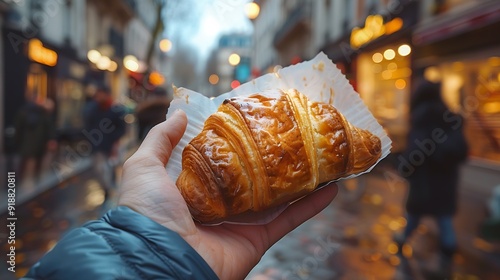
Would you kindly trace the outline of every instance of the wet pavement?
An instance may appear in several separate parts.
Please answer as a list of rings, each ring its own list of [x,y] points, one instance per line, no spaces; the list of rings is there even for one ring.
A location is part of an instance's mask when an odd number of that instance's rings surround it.
[[[401,179],[389,168],[382,166],[369,174],[339,183],[339,194],[331,204],[322,212],[290,233],[272,247],[246,278],[250,280],[275,279],[468,279],[497,279],[500,274],[500,266],[493,266],[482,258],[475,258],[468,254],[459,252],[454,259],[451,272],[445,276],[442,271],[437,253],[436,228],[432,220],[425,220],[403,251],[399,252],[393,237],[402,231],[406,223],[403,206],[407,186],[405,181]],[[0,279],[15,279],[23,274],[70,229],[81,225],[87,221],[98,218],[110,205],[103,206],[104,194],[91,169],[87,169],[79,174],[59,183],[54,187],[41,192],[34,198],[17,207],[16,248],[16,276],[7,271],[6,261],[0,265]],[[5,251],[9,247],[2,235],[0,246]],[[7,218],[4,212],[0,217],[4,222]]]
[[[16,273],[8,272],[6,262],[2,261],[0,265],[0,278],[5,280],[16,279],[25,275],[29,268],[41,258],[47,251],[51,249],[62,236],[70,229],[81,225],[87,221],[98,218],[110,204],[103,205],[104,199],[104,192],[95,178],[95,174],[90,168],[77,175],[58,183],[55,187],[37,193],[37,196],[21,204],[16,205]],[[0,245],[4,253],[10,246],[2,236]],[[21,192],[23,187],[36,188],[43,188],[39,186],[32,186],[20,185],[17,189]],[[0,220],[6,221],[7,213],[0,214]]]
[[[366,175],[339,183],[339,194],[325,210],[286,236],[271,248],[247,277],[248,280],[281,279],[442,279],[499,279],[500,271],[499,266],[493,266],[482,259],[473,258],[467,253],[458,251],[448,271],[441,264],[437,249],[437,229],[432,219],[425,220],[400,253],[394,238],[401,233],[406,224],[403,207],[407,188],[407,183],[396,175],[394,171],[383,166]]]

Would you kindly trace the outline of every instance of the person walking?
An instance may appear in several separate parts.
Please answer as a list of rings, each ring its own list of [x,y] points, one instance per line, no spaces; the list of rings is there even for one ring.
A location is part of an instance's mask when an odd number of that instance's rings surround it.
[[[124,107],[113,103],[110,89],[104,85],[98,85],[94,94],[85,106],[84,111],[85,128],[83,131],[85,138],[89,141],[92,148],[93,166],[105,194],[105,202],[110,196],[111,190],[115,188],[114,172],[114,168],[111,163],[117,155],[118,143],[121,137],[125,134],[126,126],[124,119],[125,112]]]
[[[410,130],[408,136],[408,145],[402,156],[405,160],[406,164],[411,163],[411,169],[401,175],[409,181],[409,193],[406,201],[407,219],[407,224],[402,237],[397,240],[401,248],[418,226],[423,216],[430,216],[436,220],[439,230],[440,252],[442,265],[451,264],[451,259],[457,248],[457,241],[452,219],[457,210],[457,190],[460,164],[466,159],[468,152],[468,147],[462,131],[463,120],[461,116],[449,111],[441,97],[441,84],[424,80],[417,88],[411,97],[410,106]]]

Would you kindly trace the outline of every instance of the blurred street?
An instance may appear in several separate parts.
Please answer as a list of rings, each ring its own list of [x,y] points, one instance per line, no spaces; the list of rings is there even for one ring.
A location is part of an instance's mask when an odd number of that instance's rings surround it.
[[[339,193],[330,206],[281,240],[268,251],[257,266],[249,275],[247,279],[255,280],[274,279],[487,279],[497,279],[500,272],[500,253],[498,245],[495,253],[484,247],[473,247],[477,241],[471,240],[470,232],[463,231],[459,233],[460,243],[459,252],[454,258],[451,273],[447,275],[439,263],[436,226],[433,220],[427,220],[420,226],[416,235],[412,237],[408,247],[399,252],[393,237],[406,225],[403,206],[408,184],[398,176],[390,166],[382,165],[369,174],[339,183]],[[454,222],[458,223],[476,214],[468,212],[458,216]],[[482,205],[468,205],[473,209]]]
[[[113,202],[104,203],[104,193],[99,183],[95,180],[96,174],[88,164],[68,179],[50,186],[38,193],[26,196],[26,201],[16,206],[18,218],[16,231],[17,257],[16,276],[20,277],[25,275],[28,269],[35,263],[62,238],[65,232],[81,225],[87,221],[99,218]],[[0,269],[0,279],[17,279],[8,271],[4,261]],[[3,251],[7,251],[10,246],[3,237],[1,247]],[[0,218],[6,220],[7,212],[3,211]],[[17,188],[22,193],[22,185]]]

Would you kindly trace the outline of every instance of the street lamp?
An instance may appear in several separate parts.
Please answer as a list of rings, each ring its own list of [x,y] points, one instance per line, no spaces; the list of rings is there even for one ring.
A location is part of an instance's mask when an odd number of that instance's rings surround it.
[[[105,56],[101,56],[97,62],[96,64],[97,68],[101,70],[105,70],[109,68],[111,65],[111,59],[109,57]]]
[[[136,57],[132,55],[128,55],[123,58],[124,67],[130,71],[137,72],[139,69],[139,63]]]
[[[229,56],[228,61],[231,66],[235,66],[239,64],[241,59],[239,55],[235,53],[233,53]]]
[[[169,39],[163,38],[165,39],[160,40],[159,45],[160,50],[165,53],[171,50],[172,48],[172,43]]]
[[[215,74],[213,74],[209,76],[209,81],[212,85],[216,85],[219,81],[219,76]]]
[[[258,16],[260,12],[260,8],[258,4],[254,2],[250,2],[245,5],[245,12],[248,18],[252,20],[256,19]]]
[[[91,50],[89,50],[87,54],[87,58],[93,63],[97,63],[101,57],[101,53],[97,50],[93,49]]]
[[[404,44],[398,47],[398,54],[402,56],[406,56],[410,54],[411,52],[411,47],[409,45],[405,44]]]

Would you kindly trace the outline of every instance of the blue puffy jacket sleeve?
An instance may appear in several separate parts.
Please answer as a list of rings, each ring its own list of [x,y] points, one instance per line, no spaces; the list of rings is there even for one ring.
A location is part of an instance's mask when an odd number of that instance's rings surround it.
[[[101,279],[218,279],[215,273],[195,250],[179,235],[148,218],[124,206],[120,206],[115,209],[109,211],[99,220],[89,222],[81,227],[71,231],[59,241],[57,245],[32,267],[24,279],[90,279],[94,280]]]

